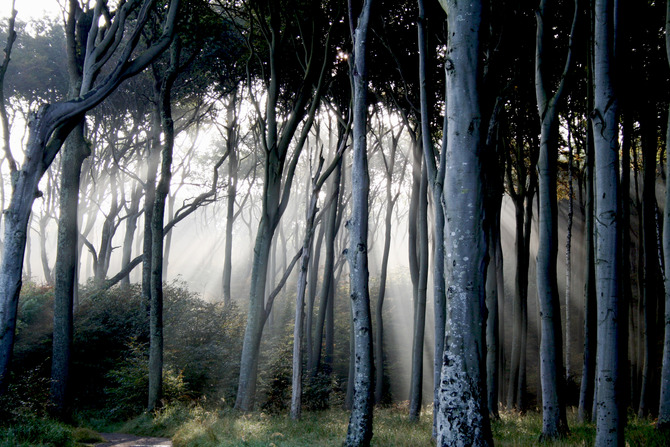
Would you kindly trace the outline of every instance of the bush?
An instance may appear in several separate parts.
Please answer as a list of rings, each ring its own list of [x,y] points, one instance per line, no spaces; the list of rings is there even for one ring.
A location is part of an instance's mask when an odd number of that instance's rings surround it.
[[[128,351],[128,357],[118,364],[116,368],[108,372],[107,377],[111,383],[105,390],[107,397],[110,417],[116,420],[124,420],[141,413],[146,407],[148,399],[148,345],[130,341]],[[169,367],[163,369],[163,404],[165,404],[182,399],[186,396],[186,388],[182,376]]]

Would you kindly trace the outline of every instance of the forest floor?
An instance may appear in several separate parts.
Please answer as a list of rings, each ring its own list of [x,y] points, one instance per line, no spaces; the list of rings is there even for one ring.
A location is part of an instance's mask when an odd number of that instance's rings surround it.
[[[101,433],[101,435],[107,442],[95,444],[95,447],[143,447],[147,446],[160,447],[172,447],[172,443],[170,439],[166,438],[145,437],[133,435],[116,433]]]
[[[177,447],[223,447],[227,446],[282,447],[328,447],[341,444],[346,435],[349,413],[343,410],[337,409],[314,412],[304,412],[300,422],[293,421],[285,414],[271,414],[260,412],[241,414],[231,410],[207,410],[197,406],[170,406],[152,415],[145,414],[116,429],[121,431],[138,434],[170,437]],[[399,406],[374,409],[374,434],[371,445],[379,447],[432,447],[435,443],[431,440],[432,412],[429,407],[423,411],[418,422],[408,421],[406,408]],[[502,411],[499,419],[491,423],[495,446],[537,446],[542,428],[542,418],[540,413],[532,411],[522,414],[516,412]],[[630,417],[625,433],[626,445],[630,447],[670,447],[670,435],[657,432],[652,419],[639,419]],[[576,409],[569,409],[570,433],[562,440],[541,443],[547,447],[594,446],[595,428],[593,424],[577,423]]]

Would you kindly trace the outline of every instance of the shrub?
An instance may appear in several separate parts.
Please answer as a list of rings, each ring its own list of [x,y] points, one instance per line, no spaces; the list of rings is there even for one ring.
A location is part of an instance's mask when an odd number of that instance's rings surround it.
[[[142,412],[146,406],[148,399],[148,346],[131,340],[128,349],[128,357],[115,368],[107,373],[107,377],[111,383],[105,390],[108,400],[110,415],[113,419],[121,420],[129,418]],[[183,399],[186,394],[186,388],[182,376],[170,368],[163,368],[163,404]]]

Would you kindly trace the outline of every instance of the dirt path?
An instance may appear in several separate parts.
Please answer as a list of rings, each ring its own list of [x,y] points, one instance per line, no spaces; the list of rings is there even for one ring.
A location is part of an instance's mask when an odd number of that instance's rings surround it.
[[[115,433],[101,433],[101,436],[107,440],[107,442],[96,444],[96,447],[142,447],[146,446],[163,447],[172,447],[172,442],[167,438],[160,438],[142,437],[131,435]]]

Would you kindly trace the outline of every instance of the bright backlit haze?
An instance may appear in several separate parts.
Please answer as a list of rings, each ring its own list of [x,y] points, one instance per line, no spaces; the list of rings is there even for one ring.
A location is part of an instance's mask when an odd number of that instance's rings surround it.
[[[47,15],[52,16],[59,16],[61,9],[59,5],[59,1],[62,2],[64,0],[16,0],[15,7],[18,12],[17,18],[24,21],[37,18],[43,17]],[[11,0],[2,0],[0,3],[0,20],[6,20],[11,11]]]

